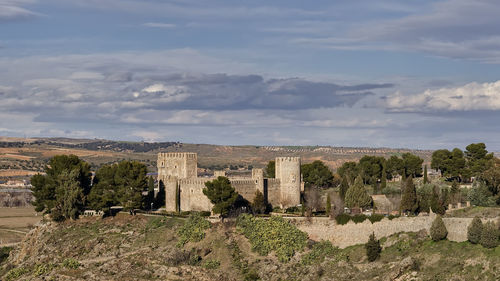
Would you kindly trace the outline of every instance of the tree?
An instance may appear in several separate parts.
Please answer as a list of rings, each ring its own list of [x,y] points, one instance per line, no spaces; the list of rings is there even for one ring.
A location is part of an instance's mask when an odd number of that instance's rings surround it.
[[[312,186],[324,188],[332,186],[333,180],[333,175],[328,167],[320,160],[317,160],[309,164],[302,164],[301,169],[304,183],[308,186]]]
[[[88,206],[93,209],[97,210],[101,210],[108,213],[111,207],[119,204],[118,195],[121,192],[115,182],[116,165],[104,165],[96,171],[94,178],[93,185],[91,191],[88,197]]]
[[[369,239],[365,246],[367,257],[369,262],[372,262],[378,259],[382,250],[379,240],[376,240],[373,232],[369,237]]]
[[[483,206],[487,207],[495,205],[495,201],[494,198],[491,193],[483,182],[476,182],[476,184],[470,189],[468,191],[467,197],[471,204],[477,206]]]
[[[305,204],[307,208],[306,212],[307,211],[311,211],[310,212],[316,211],[322,207],[321,196],[318,188],[314,187],[310,187],[305,190]]]
[[[353,184],[353,182],[355,178],[359,173],[358,172],[357,163],[355,162],[346,162],[342,164],[342,166],[337,169],[337,172],[341,177],[346,179],[349,185]]]
[[[459,148],[455,148],[451,151],[444,149],[435,151],[432,156],[431,168],[440,170],[442,176],[460,181],[464,180],[464,179],[469,177],[469,173],[466,167],[466,159],[464,158],[464,154]]]
[[[437,241],[444,240],[447,236],[448,232],[440,215],[438,215],[433,222],[430,230],[430,234],[433,241]]]
[[[461,200],[461,193],[459,187],[459,185],[457,181],[453,181],[451,186],[450,193],[450,203],[455,204],[455,203],[459,203]]]
[[[212,181],[205,182],[206,188],[203,189],[203,192],[211,202],[214,205],[212,209],[213,212],[220,215],[225,216],[229,213],[230,208],[234,205],[238,197],[238,194],[232,186],[228,178],[220,176]]]
[[[347,207],[352,208],[360,207],[361,208],[370,206],[372,202],[372,199],[368,194],[363,184],[362,177],[358,176],[355,181],[353,185],[350,186],[346,193],[345,198],[345,203]]]
[[[269,161],[266,167],[265,171],[268,178],[275,178],[275,162],[276,161],[273,160]]]
[[[117,164],[115,175],[115,183],[120,193],[118,196],[119,203],[127,210],[134,209],[138,209],[150,206],[143,206],[142,192],[147,190],[147,167],[143,164],[137,161],[122,161]]]
[[[468,228],[467,237],[470,242],[474,244],[478,244],[480,242],[481,238],[481,234],[483,229],[483,225],[481,219],[477,216],[475,216]]]
[[[349,187],[348,181],[346,176],[343,176],[342,179],[339,190],[339,194],[343,201],[344,199],[345,201],[345,196],[347,191]]]
[[[330,195],[328,192],[327,196],[326,205],[326,214],[329,215],[331,211],[331,206],[332,208]]]
[[[428,177],[427,166],[426,164],[424,167],[424,176],[423,183],[425,184],[429,183]]]
[[[165,191],[165,187],[162,181],[160,181],[159,186],[158,192],[155,197],[153,203],[154,208],[156,208],[156,209],[164,207],[166,203],[165,201],[166,197]],[[179,211],[180,206],[179,205],[179,199],[180,201],[179,194],[180,196],[179,191],[177,186],[175,196],[176,196],[174,201],[175,201],[176,210]]]
[[[85,203],[85,196],[89,193],[91,180],[90,165],[74,155],[57,155],[50,159],[48,164],[45,168],[45,175],[37,174],[31,178],[33,196],[36,200],[32,202],[37,212],[43,212],[49,214],[53,211],[58,212],[53,216],[61,219],[70,218],[76,218]],[[68,206],[72,201],[76,206]],[[73,210],[77,210],[75,215],[72,215]]]
[[[404,175],[404,160],[394,155],[387,160],[387,167],[386,165],[388,175],[392,178],[398,175]]]
[[[148,179],[148,191],[147,195],[144,199],[144,203],[145,209],[152,208],[154,204],[155,198],[154,190],[155,184],[154,180],[152,176],[151,175]]]
[[[486,145],[483,143],[472,143],[466,147],[465,155],[467,160],[467,166],[470,170],[472,176],[478,176],[484,171],[491,167],[493,164],[493,153],[489,153],[486,149]]]
[[[413,154],[409,153],[404,153],[402,156],[405,174],[406,177],[412,176],[413,177],[421,177],[422,175],[422,165],[424,160],[421,158]]]
[[[267,205],[266,207],[266,204],[265,199],[263,193],[258,190],[255,193],[255,195],[252,206],[255,213],[261,214],[265,213]]]
[[[357,168],[363,178],[363,182],[366,184],[376,185],[377,180],[382,178],[382,174],[383,166],[385,162],[385,158],[381,157],[373,156],[366,156],[368,155],[362,157],[359,161]]]
[[[446,210],[441,196],[437,186],[434,186],[431,199],[430,206],[433,212],[438,213],[436,214],[444,215]]]
[[[431,168],[436,170],[440,170],[442,176],[444,176],[444,171],[446,170],[447,166],[446,161],[451,158],[451,153],[449,150],[445,149],[441,149],[433,152],[432,157],[431,164]]]
[[[483,227],[481,234],[480,244],[484,247],[487,248],[495,248],[499,243],[499,237],[498,230],[492,221],[486,223]]]
[[[479,178],[480,181],[484,182],[488,189],[492,194],[492,195],[496,195],[500,194],[500,159],[496,158],[495,159],[495,164],[493,165],[482,173]]]
[[[58,183],[56,189],[56,203],[54,208],[51,212],[51,217],[56,221],[62,221],[66,219],[77,219],[79,215],[83,210],[83,202],[84,198],[83,194],[83,190],[79,183],[78,178],[78,170],[75,169],[70,171],[64,170],[58,178]]]
[[[384,161],[381,176],[381,180],[380,189],[382,190],[386,188],[387,186],[387,171],[386,167],[387,165],[386,161]]]
[[[405,212],[414,213],[417,211],[418,207],[416,190],[414,185],[412,176],[410,175],[402,184],[402,188],[401,211]]]

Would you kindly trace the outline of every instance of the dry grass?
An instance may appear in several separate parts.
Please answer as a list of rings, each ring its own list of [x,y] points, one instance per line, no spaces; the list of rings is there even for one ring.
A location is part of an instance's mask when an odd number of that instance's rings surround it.
[[[1,207],[0,210],[0,228],[22,230],[26,230],[41,220],[43,216],[39,212],[38,214],[35,212],[33,207],[25,208],[5,208]]]
[[[0,177],[12,177],[27,176],[31,176],[36,174],[39,172],[25,170],[19,169],[10,169],[6,170],[0,170]]]

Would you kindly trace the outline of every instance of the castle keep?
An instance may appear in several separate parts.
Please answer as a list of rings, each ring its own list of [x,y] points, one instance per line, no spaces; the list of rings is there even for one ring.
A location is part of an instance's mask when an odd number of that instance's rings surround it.
[[[165,186],[166,206],[166,211],[211,211],[212,205],[209,199],[204,195],[202,191],[205,186],[205,182],[213,180],[219,176],[225,176],[225,171],[215,171],[214,176],[200,178],[197,174],[197,153],[159,153],[157,162],[158,174],[158,181]],[[278,206],[285,208],[300,205],[300,196],[303,185],[301,181],[300,161],[300,157],[277,157],[276,160],[275,172],[276,178],[264,178],[262,169],[252,169],[252,173],[251,177],[228,177],[232,185],[235,189],[242,197],[252,203],[257,190],[261,191],[268,202],[273,206]]]

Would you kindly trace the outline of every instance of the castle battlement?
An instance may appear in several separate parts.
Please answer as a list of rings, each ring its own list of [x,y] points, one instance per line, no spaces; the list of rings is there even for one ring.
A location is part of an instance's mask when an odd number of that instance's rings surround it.
[[[205,182],[206,182],[213,179],[210,178],[194,178],[189,179],[180,179],[178,180],[180,184],[188,184],[192,185],[196,184],[203,185],[204,188],[205,186]]]
[[[275,161],[278,162],[299,162],[300,164],[300,157],[276,157]]]
[[[158,154],[158,158],[174,158],[191,159],[195,159],[197,158],[197,154],[196,153],[186,152],[169,152],[167,153],[160,153]]]

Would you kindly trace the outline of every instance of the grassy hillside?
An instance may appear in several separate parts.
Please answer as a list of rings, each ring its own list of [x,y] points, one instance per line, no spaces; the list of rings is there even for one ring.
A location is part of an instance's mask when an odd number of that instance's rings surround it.
[[[372,263],[367,262],[363,245],[354,246],[343,250],[333,247],[328,243],[314,243],[310,241],[304,250],[295,254],[289,262],[280,262],[273,251],[264,257],[252,251],[252,244],[231,224],[213,224],[206,232],[205,238],[198,242],[189,242],[178,248],[179,235],[177,230],[186,223],[184,218],[166,218],[121,215],[104,219],[88,218],[60,224],[47,223],[39,226],[29,233],[22,244],[10,253],[9,259],[2,264],[0,271],[1,280],[279,280],[500,280],[500,247],[490,250],[467,242],[457,243],[447,241],[433,242],[423,233],[401,233],[381,240],[384,249],[379,260]]]

